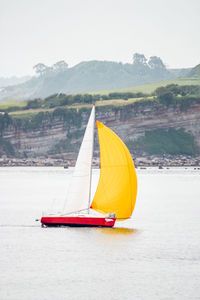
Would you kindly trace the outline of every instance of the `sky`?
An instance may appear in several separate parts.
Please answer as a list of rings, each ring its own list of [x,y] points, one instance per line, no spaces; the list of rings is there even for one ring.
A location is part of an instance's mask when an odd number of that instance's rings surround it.
[[[0,77],[33,75],[33,66],[40,62],[49,66],[60,60],[65,60],[70,67],[82,61],[95,60],[106,60],[127,63],[131,63],[133,54],[137,52],[143,54],[148,58],[155,55],[160,57],[168,68],[177,68],[192,67],[200,63],[200,19],[199,15],[200,9],[200,0],[194,0],[70,0],[0,0]]]

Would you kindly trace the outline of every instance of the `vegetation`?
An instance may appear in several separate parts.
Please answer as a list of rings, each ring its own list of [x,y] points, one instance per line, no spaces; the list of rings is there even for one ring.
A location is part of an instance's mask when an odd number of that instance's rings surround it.
[[[0,137],[2,137],[4,130],[8,128],[13,122],[12,118],[6,113],[2,113],[4,114],[0,114]]]
[[[81,130],[77,130],[73,132],[68,132],[67,134],[67,138],[70,139],[78,139],[82,137],[83,137],[85,130],[85,129]]]
[[[196,66],[190,71],[189,76],[192,77],[200,78],[200,64],[199,64]]]
[[[0,135],[12,123],[16,128],[19,127],[25,130],[33,130],[50,126],[52,121],[57,118],[61,121],[63,121],[68,131],[71,126],[80,127],[82,122],[82,112],[85,111],[89,113],[88,109],[92,103],[96,103],[97,109],[102,110],[107,110],[107,105],[113,109],[117,109],[122,106],[122,110],[121,115],[124,115],[129,110],[129,106],[133,105],[136,110],[141,106],[161,104],[167,106],[173,105],[174,107],[179,106],[181,110],[187,110],[189,106],[195,103],[200,103],[200,85],[185,85],[181,86],[176,84],[172,84],[157,88],[152,94],[136,93],[127,92],[125,93],[110,93],[107,95],[98,95],[80,94],[74,95],[56,94],[46,98],[44,100],[40,99],[35,99],[16,107],[15,105],[9,106],[1,106],[1,111],[5,113],[0,114]]]
[[[57,62],[51,66],[50,67],[45,65],[46,64],[40,63],[39,63],[33,67],[36,73],[40,75],[41,76],[48,76],[54,74],[55,74],[66,71],[68,67],[68,64],[63,60]]]
[[[145,152],[151,155],[171,154],[172,155],[184,154],[187,155],[194,155],[198,153],[198,149],[195,144],[193,136],[181,129],[178,130],[171,128],[167,130],[162,129],[158,129],[151,131],[146,131],[144,137],[139,138],[135,143],[128,141],[127,145],[132,152],[136,151],[137,152]]]
[[[179,105],[182,110],[186,109],[191,105],[195,103],[200,103],[200,85],[190,85],[180,86],[173,84],[169,85],[165,86],[167,87],[159,87],[159,88],[155,90],[154,94],[157,98],[158,102],[167,106],[172,105],[176,106]]]
[[[3,111],[7,109],[12,107],[13,109],[13,111],[21,109],[25,106],[26,106],[27,102],[2,102],[4,103],[0,103],[0,111]],[[11,110],[12,112],[12,109]]]
[[[191,78],[183,77],[185,78],[172,79],[168,80],[160,81],[153,83],[145,84],[123,88],[110,89],[95,91],[89,93],[93,95],[97,94],[104,95],[108,95],[109,93],[113,93],[117,92],[122,93],[130,92],[134,93],[141,92],[145,94],[150,94],[154,92],[155,90],[156,89],[162,86],[164,86],[164,87],[168,85],[174,84],[182,86],[183,85],[200,85],[200,77],[198,78]]]
[[[153,94],[154,94],[159,97],[165,93],[169,93],[173,96],[178,96],[195,95],[200,95],[200,85],[188,85],[180,86],[176,84],[171,84],[164,87],[160,87],[155,90]]]
[[[5,154],[10,157],[10,156],[14,156],[15,152],[14,148],[10,142],[11,141],[8,141],[4,139],[1,136],[0,138],[0,156],[4,154]]]
[[[146,94],[141,92],[114,92],[107,94],[103,95],[99,94],[79,94],[73,95],[59,94],[55,94],[48,97],[44,99],[36,99],[28,101],[28,102],[18,106],[14,105],[15,104],[6,106],[6,104],[0,106],[0,111],[14,114],[15,116],[18,114],[36,113],[43,112],[50,112],[54,109],[60,107],[66,107],[72,109],[75,105],[78,109],[94,103],[98,106],[109,105],[127,105],[139,101],[146,102],[150,100],[156,103],[160,103],[166,105],[176,105],[180,104],[182,108],[185,108],[191,104],[195,102],[199,102],[200,92],[200,85],[186,85],[168,84],[170,85],[159,87],[150,94]]]
[[[80,111],[76,111],[75,109],[66,109],[58,108],[50,112],[49,111],[41,112],[33,114],[25,114],[23,118],[20,118],[18,114],[17,117],[13,118],[13,122],[14,126],[19,127],[26,131],[31,130],[43,129],[47,129],[51,127],[54,120],[58,120],[63,122],[63,126],[65,126],[66,130],[69,130],[71,126],[74,126],[78,128],[81,126],[82,120],[82,116]]]
[[[83,62],[73,67],[69,68],[66,62],[62,61],[58,62],[51,66],[47,66],[41,62],[34,66],[37,76],[33,77],[29,80],[21,84],[4,88],[0,93],[0,101],[4,101],[17,99],[44,98],[56,93],[75,94],[108,89],[122,88],[161,81],[171,79],[185,75],[185,69],[183,73],[181,68],[178,73],[173,70],[168,70],[162,61],[159,57],[153,56],[148,60],[146,58],[143,54],[135,53],[133,56],[133,62],[130,64],[125,64],[109,61],[91,61]],[[189,68],[186,72],[190,72]],[[126,89],[125,91],[130,91]]]
[[[196,103],[200,103],[200,85],[184,85],[170,84],[170,85],[159,87],[150,94],[145,94],[141,92],[124,92],[126,93],[118,92],[103,95],[97,94],[79,94],[75,95],[55,94],[44,99],[37,98],[19,106],[11,105],[5,105],[0,107],[1,111],[0,116],[0,137],[3,138],[4,131],[11,126],[16,130],[31,131],[39,130],[42,132],[51,128],[52,124],[59,121],[66,130],[66,139],[58,143],[50,152],[53,153],[65,151],[77,151],[78,141],[83,134],[82,126],[83,118],[89,116],[91,105],[96,102],[97,112],[104,111],[111,109],[120,115],[122,121],[130,117],[131,112],[143,111],[148,106],[171,106],[180,110],[185,111],[192,105]],[[137,151],[144,151],[150,154],[188,154],[192,155],[198,152],[192,136],[181,130],[170,129],[168,130],[147,131],[144,137],[138,140],[135,145]],[[6,151],[10,155],[15,152],[11,145],[2,139],[0,144],[1,152],[0,154]],[[132,145],[131,142],[127,142],[131,150]],[[70,144],[72,140],[74,144]],[[74,141],[77,140],[77,145]]]
[[[70,139],[65,139],[67,140],[62,140],[57,143],[49,152],[49,154],[54,154],[66,152],[78,152],[78,145],[76,144],[72,144]]]

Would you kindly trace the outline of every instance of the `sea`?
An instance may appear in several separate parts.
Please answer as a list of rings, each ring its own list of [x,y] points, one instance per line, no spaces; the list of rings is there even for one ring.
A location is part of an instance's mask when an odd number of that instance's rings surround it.
[[[113,300],[193,300],[200,299],[200,171],[199,167],[161,169],[155,168],[137,169],[138,183],[138,193],[135,209],[131,219],[122,222],[117,222],[114,228],[43,228],[36,219],[40,219],[45,211],[61,210],[64,204],[73,168],[66,169],[59,167],[0,167],[0,300],[98,300],[102,299]],[[93,170],[92,194],[94,194],[99,178],[99,169]]]

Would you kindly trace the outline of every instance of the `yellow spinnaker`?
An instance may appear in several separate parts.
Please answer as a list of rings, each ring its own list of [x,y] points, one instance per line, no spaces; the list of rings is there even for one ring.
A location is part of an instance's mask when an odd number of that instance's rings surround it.
[[[134,164],[129,151],[126,146],[118,136],[111,130],[101,123],[97,121],[97,126],[99,138],[101,166],[99,183],[92,203],[91,208],[104,214],[111,213],[115,213],[118,219],[124,219],[129,218],[132,214],[135,205],[137,190],[137,179]]]

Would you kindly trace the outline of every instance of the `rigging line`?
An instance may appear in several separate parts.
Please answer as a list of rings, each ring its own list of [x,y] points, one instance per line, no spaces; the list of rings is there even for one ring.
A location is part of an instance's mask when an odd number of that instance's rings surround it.
[[[63,216],[71,214],[78,213],[83,211],[88,210],[88,207],[77,211],[67,212],[69,213],[62,214],[59,216]]]
[[[88,214],[89,214],[91,199],[91,192],[92,176],[92,162],[93,158],[94,146],[94,129],[95,113],[95,106],[93,106],[94,110],[93,123],[92,130],[93,128],[92,143],[92,152],[91,161],[89,173],[90,178],[89,189],[89,193],[88,208]]]

